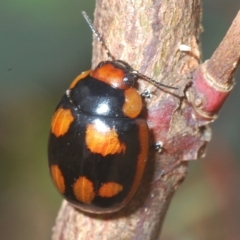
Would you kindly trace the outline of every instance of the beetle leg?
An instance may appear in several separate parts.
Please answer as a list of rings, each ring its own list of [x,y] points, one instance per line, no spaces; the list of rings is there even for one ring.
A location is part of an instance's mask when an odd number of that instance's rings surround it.
[[[144,98],[152,98],[152,94],[150,90],[149,89],[145,89],[143,92],[142,94],[141,92],[141,96]]]

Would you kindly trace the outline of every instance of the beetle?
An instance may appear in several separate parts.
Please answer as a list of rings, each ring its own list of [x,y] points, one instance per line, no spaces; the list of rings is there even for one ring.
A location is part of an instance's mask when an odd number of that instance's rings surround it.
[[[100,62],[95,69],[86,71],[82,73],[74,79],[56,107],[51,123],[51,127],[48,145],[48,160],[50,172],[53,182],[58,190],[64,197],[68,201],[75,207],[85,212],[96,213],[108,213],[117,211],[126,205],[133,196],[139,186],[145,167],[148,154],[149,144],[149,131],[146,121],[141,115],[143,106],[141,94],[133,87],[138,78],[143,78],[161,86],[173,88],[156,82],[135,70],[127,63],[121,60],[114,60],[101,37],[84,11],[83,13],[84,17],[106,51],[110,60]]]

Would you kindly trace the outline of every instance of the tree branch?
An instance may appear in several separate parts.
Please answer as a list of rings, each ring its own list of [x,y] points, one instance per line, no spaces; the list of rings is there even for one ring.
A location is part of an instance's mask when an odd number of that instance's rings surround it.
[[[240,53],[240,11],[239,11],[231,26],[226,35],[214,53],[211,58],[201,65],[197,70],[193,79],[193,84],[187,93],[188,100],[192,103],[197,113],[197,118],[202,120],[213,121],[217,116],[218,112],[227,98],[231,91],[233,86],[233,75],[236,71],[239,65]]]
[[[226,35],[212,56],[207,63],[207,70],[212,77],[220,84],[233,85],[232,80],[233,76],[239,65],[240,51],[240,11],[239,11],[231,26],[228,31]]]
[[[151,142],[161,141],[163,145],[161,154],[151,150],[145,173],[140,187],[136,194],[129,204],[120,211],[115,213],[102,215],[84,214],[74,208],[64,201],[58,216],[52,239],[57,240],[86,239],[90,240],[101,239],[136,239],[141,240],[156,239],[160,231],[171,198],[179,185],[186,175],[187,167],[187,161],[203,156],[206,144],[210,139],[211,133],[206,125],[213,120],[216,111],[210,112],[209,108],[205,108],[205,99],[212,99],[206,87],[199,90],[198,78],[201,83],[206,80],[206,72],[211,74],[212,78],[222,79],[221,84],[230,84],[232,74],[235,70],[229,66],[236,66],[239,58],[239,22],[234,23],[238,30],[232,30],[227,34],[234,35],[230,38],[238,39],[235,54],[233,46],[226,52],[227,43],[213,55],[213,59],[199,68],[199,62],[200,54],[198,45],[201,28],[200,23],[201,11],[200,0],[170,1],[160,1],[128,0],[124,1],[112,0],[99,0],[96,5],[95,16],[95,25],[105,40],[106,44],[115,58],[126,61],[136,70],[165,84],[179,88],[170,94],[140,79],[137,86],[140,92],[147,88],[152,91],[153,97],[146,101],[146,110],[145,114],[151,133]],[[106,53],[95,38],[93,48],[93,67],[99,62],[107,59]],[[190,52],[185,52],[179,47],[183,45],[189,46]],[[227,64],[224,70],[220,64]],[[188,100],[184,98],[186,93]]]

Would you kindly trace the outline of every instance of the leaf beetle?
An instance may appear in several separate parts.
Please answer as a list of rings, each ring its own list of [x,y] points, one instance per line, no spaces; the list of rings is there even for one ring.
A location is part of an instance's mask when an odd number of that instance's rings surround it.
[[[94,33],[106,51],[110,60],[100,62],[96,68],[82,73],[74,79],[56,107],[51,123],[51,127],[48,145],[48,160],[51,177],[57,189],[64,197],[69,202],[75,207],[85,212],[96,213],[107,213],[117,211],[126,205],[133,196],[139,186],[145,167],[148,154],[149,144],[149,130],[145,119],[140,116],[143,109],[142,98],[138,91],[133,87],[138,78],[142,78],[164,87],[175,88],[161,84],[131,68],[129,64],[120,60],[114,60],[100,35],[84,11],[83,15]]]

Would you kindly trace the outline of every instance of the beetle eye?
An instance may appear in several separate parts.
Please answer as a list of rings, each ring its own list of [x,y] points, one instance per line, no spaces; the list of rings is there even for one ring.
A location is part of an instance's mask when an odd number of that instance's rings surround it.
[[[123,81],[124,83],[130,87],[132,87],[137,79],[138,77],[138,75],[132,72],[131,72],[129,73],[128,73],[124,76]]]

